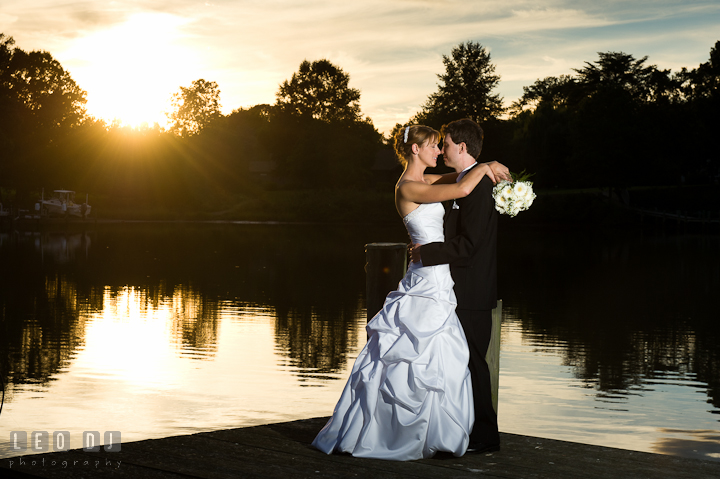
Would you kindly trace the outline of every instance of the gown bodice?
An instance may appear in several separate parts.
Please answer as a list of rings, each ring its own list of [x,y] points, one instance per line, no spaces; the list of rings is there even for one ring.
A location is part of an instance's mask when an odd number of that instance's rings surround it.
[[[444,208],[441,203],[427,203],[422,204],[403,218],[403,221],[412,243],[423,244],[434,242],[444,242],[443,226]]]

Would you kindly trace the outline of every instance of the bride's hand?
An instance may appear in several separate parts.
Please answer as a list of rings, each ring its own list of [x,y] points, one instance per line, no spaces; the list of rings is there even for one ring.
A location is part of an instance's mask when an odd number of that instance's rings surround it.
[[[508,168],[504,165],[496,161],[493,161],[482,164],[489,167],[492,173],[487,175],[492,179],[494,183],[497,183],[497,178],[508,181],[512,182],[513,181]]]

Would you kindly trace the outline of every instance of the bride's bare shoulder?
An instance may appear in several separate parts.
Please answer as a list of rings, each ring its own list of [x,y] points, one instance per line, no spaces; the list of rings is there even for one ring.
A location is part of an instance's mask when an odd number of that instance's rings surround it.
[[[396,184],[396,190],[398,190],[409,185],[416,184],[427,184],[427,182],[423,180],[423,181],[416,180],[410,179],[405,179],[401,178]]]
[[[412,188],[412,183],[421,183],[416,180],[402,179],[396,184],[395,193],[395,202],[396,208],[401,217],[404,217],[419,206],[419,204],[412,201],[408,200],[404,191],[408,187]]]

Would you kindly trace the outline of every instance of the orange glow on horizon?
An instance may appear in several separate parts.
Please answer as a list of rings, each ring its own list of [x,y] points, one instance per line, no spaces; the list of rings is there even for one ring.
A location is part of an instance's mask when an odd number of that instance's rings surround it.
[[[171,109],[170,100],[173,94],[196,77],[195,53],[191,47],[184,46],[180,27],[188,23],[187,19],[167,14],[148,13],[133,15],[125,22],[107,30],[100,31],[78,38],[70,49],[62,55],[68,60],[63,60],[75,80],[87,93],[87,110],[89,114],[108,123],[117,122],[124,126],[138,127],[146,124],[151,127],[156,123],[165,128],[167,121],[165,113]]]

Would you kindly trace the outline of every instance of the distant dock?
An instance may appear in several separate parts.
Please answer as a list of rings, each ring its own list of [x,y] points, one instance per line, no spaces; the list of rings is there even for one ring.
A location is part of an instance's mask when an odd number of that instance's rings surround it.
[[[4,215],[0,216],[0,228],[14,230],[35,230],[39,228],[48,227],[59,228],[80,226],[84,227],[97,224],[97,219],[94,217],[83,218],[75,217],[49,217],[45,216],[24,214],[25,215]]]
[[[448,454],[439,454],[431,459],[407,462],[401,462],[354,458],[348,455],[325,455],[312,447],[310,443],[328,418],[312,419],[124,443],[118,453],[71,451],[0,459],[0,475],[4,478],[75,478],[79,477],[148,478],[343,478],[456,478],[461,477],[524,478],[562,478],[653,479],[657,478],[690,479],[720,478],[720,463],[674,456],[640,452],[511,434],[501,433],[501,451],[489,454],[469,454],[459,458]]]

